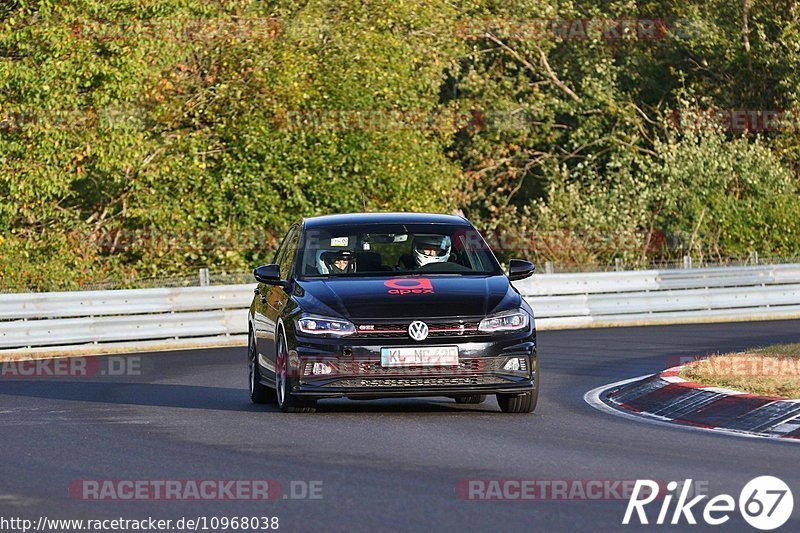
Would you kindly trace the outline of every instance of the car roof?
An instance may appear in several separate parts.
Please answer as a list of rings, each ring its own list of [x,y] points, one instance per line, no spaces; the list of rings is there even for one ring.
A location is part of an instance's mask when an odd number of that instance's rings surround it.
[[[429,213],[351,213],[320,216],[307,218],[302,221],[305,228],[322,228],[332,226],[348,225],[373,224],[442,224],[470,226],[469,222],[461,216]]]

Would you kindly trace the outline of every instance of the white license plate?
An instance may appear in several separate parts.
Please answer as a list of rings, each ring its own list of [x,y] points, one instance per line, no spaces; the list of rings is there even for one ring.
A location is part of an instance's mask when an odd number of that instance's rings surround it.
[[[457,366],[459,362],[457,346],[436,346],[434,347],[401,347],[381,348],[381,366],[386,367],[429,366]]]

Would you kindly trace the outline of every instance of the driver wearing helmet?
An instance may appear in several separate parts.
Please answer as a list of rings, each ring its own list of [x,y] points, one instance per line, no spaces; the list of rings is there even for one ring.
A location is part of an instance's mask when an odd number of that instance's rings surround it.
[[[406,261],[406,266],[413,268],[418,268],[435,263],[446,263],[450,259],[451,247],[451,241],[449,236],[443,235],[416,235],[413,240],[412,245],[413,265]]]
[[[342,250],[338,251],[330,251],[322,254],[321,259],[327,272],[325,273],[336,274],[343,274],[355,272],[355,263],[352,252],[348,250]]]

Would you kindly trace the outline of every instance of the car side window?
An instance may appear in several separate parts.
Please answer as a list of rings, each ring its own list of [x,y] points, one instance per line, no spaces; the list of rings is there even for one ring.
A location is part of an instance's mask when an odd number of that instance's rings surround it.
[[[279,264],[282,254],[285,250],[285,245],[291,232],[291,227],[284,236],[275,252],[272,260],[272,264]]]
[[[291,273],[297,249],[299,233],[297,226],[293,226],[288,233],[281,250],[281,256],[278,263],[282,279],[288,279]]]

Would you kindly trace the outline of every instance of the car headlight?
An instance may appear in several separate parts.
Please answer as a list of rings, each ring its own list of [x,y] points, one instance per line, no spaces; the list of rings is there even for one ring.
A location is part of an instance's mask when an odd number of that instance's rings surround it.
[[[530,318],[527,312],[521,309],[516,309],[511,311],[507,311],[489,316],[482,320],[477,329],[482,332],[492,332],[515,331],[527,329],[529,324]]]
[[[317,316],[304,316],[296,321],[297,329],[303,333],[312,335],[339,336],[343,336],[350,335],[356,332],[355,326],[349,321],[342,319]]]

